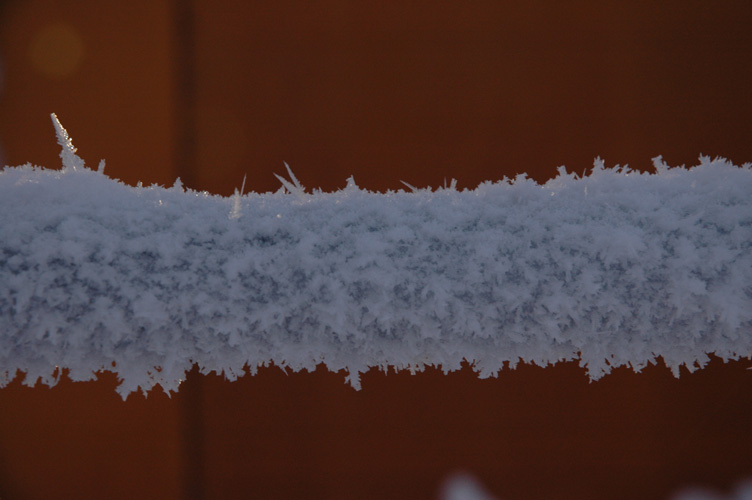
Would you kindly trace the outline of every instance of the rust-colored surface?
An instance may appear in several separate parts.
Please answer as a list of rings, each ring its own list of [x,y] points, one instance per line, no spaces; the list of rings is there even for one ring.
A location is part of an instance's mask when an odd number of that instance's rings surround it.
[[[21,385],[18,380],[0,391],[0,496],[3,500],[107,498],[179,498],[181,479],[181,423],[179,398],[170,400],[163,394],[153,393],[148,399],[133,396],[124,402],[115,392],[116,380],[112,374],[103,374],[97,382],[73,383],[65,378],[53,389],[39,385],[33,389]]]
[[[497,379],[479,380],[469,368],[447,375],[433,369],[417,374],[371,371],[363,377],[363,389],[356,392],[344,383],[344,376],[320,369],[313,373],[286,373],[273,367],[231,383],[215,375],[198,377],[194,371],[179,393],[170,399],[156,390],[147,397],[132,394],[125,403],[114,393],[115,378],[106,374],[96,383],[72,383],[65,380],[54,388],[27,388],[15,383],[0,392],[0,499],[86,498],[141,499],[192,498],[185,485],[199,485],[203,499],[437,499],[440,484],[453,472],[470,471],[501,499],[667,499],[678,489],[693,483],[726,491],[742,478],[752,475],[752,375],[749,360],[725,364],[716,359],[704,370],[675,379],[664,366],[649,367],[640,375],[623,368],[592,384],[575,362],[544,368],[526,365],[502,372]],[[184,456],[192,437],[185,398],[201,382],[197,409],[201,422],[201,460]]]
[[[56,142],[49,115],[54,111],[69,131],[81,155],[93,169],[103,157],[107,161],[106,174],[134,185],[139,181],[146,183],[171,184],[177,175],[172,162],[173,153],[172,120],[173,103],[170,16],[169,5],[163,1],[142,1],[107,3],[92,1],[6,0],[0,3],[0,63],[2,67],[2,83],[0,87],[0,146],[4,152],[4,164],[17,165],[28,163],[53,168],[60,166],[59,147]],[[45,57],[33,57],[36,52],[47,53]]]
[[[342,0],[307,2],[213,2],[192,0],[194,49],[176,44],[187,31],[176,28],[178,10],[172,2],[139,0],[113,5],[89,0],[6,0],[0,14],[0,51],[5,62],[4,83],[0,96],[0,137],[8,163],[60,164],[48,114],[56,111],[91,166],[106,157],[108,173],[127,182],[171,184],[177,175],[190,176],[190,187],[230,195],[248,174],[247,187],[260,192],[279,188],[271,172],[283,172],[282,160],[289,162],[305,185],[327,189],[342,187],[351,173],[362,186],[377,190],[402,188],[401,179],[415,185],[438,185],[455,176],[462,188],[524,172],[541,181],[551,176],[560,164],[582,173],[599,154],[610,165],[628,163],[638,169],[651,168],[650,158],[660,154],[671,164],[693,164],[700,153],[725,156],[740,164],[752,158],[749,136],[752,98],[748,83],[752,78],[752,2],[638,1],[623,4],[586,0],[578,2],[437,1],[352,3]],[[49,76],[31,55],[49,28],[63,24],[80,40],[80,56],[68,73]],[[179,123],[185,116],[194,116],[196,171],[188,174],[186,165],[175,165]],[[186,49],[193,54],[193,83],[180,66]],[[58,60],[71,51],[72,41],[68,40],[49,57]],[[177,102],[186,86],[193,89],[192,103]]]
[[[0,5],[0,145],[7,164],[60,165],[49,113],[57,112],[89,166],[106,157],[108,174],[131,184],[171,184],[179,174],[189,187],[229,195],[248,174],[247,190],[276,190],[284,159],[306,186],[336,189],[352,174],[360,186],[375,190],[401,189],[400,179],[417,186],[438,185],[454,177],[462,188],[524,172],[541,181],[551,177],[560,164],[582,173],[599,154],[607,161],[649,170],[651,157],[661,154],[671,164],[693,164],[700,153],[725,156],[738,163],[751,161],[752,2],[637,1],[622,5],[594,0],[523,2],[489,1],[348,2],[341,0],[307,2],[180,2],[136,0],[116,5],[94,1],[7,0]],[[351,391],[338,373],[287,374],[273,367],[234,383],[192,375],[181,392],[170,399],[161,393],[120,401],[110,374],[99,381],[28,389],[16,383],[0,391],[0,499],[78,498],[353,498],[436,499],[440,482],[457,469],[477,475],[499,499],[664,499],[677,488],[692,483],[725,488],[752,474],[752,374],[746,361],[726,365],[715,360],[706,370],[675,380],[664,367],[653,367],[638,375],[623,369],[592,385],[574,363],[544,369],[524,366],[495,380],[477,380],[469,370],[445,376],[432,370],[420,375],[367,373],[362,392]]]
[[[363,390],[357,393],[342,384],[343,377],[320,370],[313,374],[285,374],[273,368],[230,385],[213,376],[205,381],[206,469],[207,498],[242,498],[246,491],[256,498],[283,498],[436,499],[439,485],[452,473],[465,470],[478,476],[499,499],[604,499],[665,498],[678,487],[693,481],[728,488],[738,478],[752,474],[752,404],[746,396],[752,388],[752,377],[743,364],[714,364],[711,369],[676,380],[665,368],[649,368],[642,376],[623,369],[592,385],[574,362],[544,369],[530,365],[502,373],[498,379],[480,380],[468,369],[446,376],[436,370],[412,376],[408,373],[370,373],[363,378]]]

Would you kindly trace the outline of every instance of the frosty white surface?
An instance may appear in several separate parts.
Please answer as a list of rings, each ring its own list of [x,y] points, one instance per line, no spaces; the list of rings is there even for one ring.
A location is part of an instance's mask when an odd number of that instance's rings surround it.
[[[752,167],[702,157],[694,168],[671,168],[656,159],[657,174],[641,174],[624,169],[606,169],[598,159],[592,174],[581,179],[561,168],[558,177],[542,185],[521,176],[460,191],[452,187],[380,194],[359,188],[351,177],[342,191],[309,193],[292,175],[276,193],[217,196],[182,189],[179,181],[172,187],[130,187],[83,166],[63,128],[58,126],[64,169],[50,170],[25,165],[0,172],[0,371],[3,385],[20,370],[27,373],[26,383],[53,383],[56,366],[69,368],[73,380],[86,380],[103,367],[121,377],[120,394],[159,384],[174,391],[194,361],[205,371],[223,372],[229,378],[267,362],[298,370],[324,363],[331,370],[347,369],[349,383],[358,388],[359,374],[372,366],[419,370],[428,363],[453,371],[468,359],[482,378],[496,374],[506,363],[512,367],[521,360],[542,365],[577,358],[594,380],[623,364],[638,370],[660,355],[677,375],[679,366],[704,366],[709,352],[726,359],[752,356]]]

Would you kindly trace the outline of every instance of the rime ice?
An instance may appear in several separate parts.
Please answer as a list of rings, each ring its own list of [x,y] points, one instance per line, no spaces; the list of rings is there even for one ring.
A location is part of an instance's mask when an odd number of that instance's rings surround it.
[[[703,157],[694,168],[669,168],[657,158],[655,175],[605,168],[599,160],[590,176],[579,178],[561,169],[558,177],[542,186],[522,176],[458,192],[454,187],[381,193],[360,189],[351,177],[340,192],[308,194],[290,171],[278,193],[237,193],[228,198],[185,190],[178,181],[174,187],[132,188],[84,166],[63,127],[56,124],[65,169],[47,170],[26,165],[0,172],[0,371],[8,381],[19,370],[27,373],[26,383],[53,383],[56,367],[67,367],[73,380],[85,380],[104,367],[122,378],[121,395],[157,384],[174,391],[194,361],[205,371],[223,372],[230,378],[268,362],[298,370],[324,363],[331,370],[347,369],[349,383],[358,388],[358,374],[374,367],[421,370],[427,363],[455,371],[467,359],[483,378],[522,361],[544,364],[577,359],[595,380],[621,364],[638,370],[661,355],[670,369],[703,367],[709,352],[726,359],[752,356],[752,168]]]

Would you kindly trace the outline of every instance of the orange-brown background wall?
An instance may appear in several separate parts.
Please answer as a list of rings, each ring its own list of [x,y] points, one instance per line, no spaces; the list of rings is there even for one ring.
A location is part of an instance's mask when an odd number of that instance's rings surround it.
[[[338,0],[301,2],[161,1],[7,0],[0,5],[0,151],[6,165],[32,163],[56,168],[61,161],[48,113],[57,113],[90,167],[105,157],[107,174],[128,183],[171,185],[178,175],[188,187],[228,195],[248,176],[246,190],[275,191],[286,160],[305,186],[337,189],[353,174],[358,185],[373,190],[402,189],[400,182],[437,186],[454,177],[462,188],[524,172],[543,182],[561,165],[582,173],[596,157],[644,170],[659,153],[671,164],[693,164],[699,154],[726,156],[737,163],[752,161],[752,3],[745,1],[430,1],[360,2]],[[638,375],[625,370],[592,385],[575,364],[507,371],[496,380],[478,381],[468,369],[458,374],[367,374],[360,393],[346,387],[341,374],[285,374],[273,367],[234,383],[194,374],[171,400],[159,392],[121,402],[107,373],[97,382],[27,389],[17,382],[0,391],[0,499],[74,498],[437,498],[440,481],[459,469],[477,475],[499,498],[666,498],[679,487],[694,483],[726,489],[752,472],[752,374],[743,362],[726,365],[716,361],[707,370],[676,380],[660,365]]]

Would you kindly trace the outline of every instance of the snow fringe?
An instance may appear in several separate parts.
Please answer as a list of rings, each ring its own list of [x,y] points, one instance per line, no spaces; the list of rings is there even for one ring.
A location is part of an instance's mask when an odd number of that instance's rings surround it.
[[[625,168],[606,169],[599,159],[590,175],[581,178],[561,168],[557,177],[541,186],[523,175],[459,191],[454,180],[449,187],[380,193],[360,189],[351,176],[342,191],[308,193],[286,164],[289,176],[278,193],[236,193],[229,198],[187,190],[177,180],[174,187],[130,187],[85,167],[65,130],[53,116],[64,169],[48,170],[27,165],[2,170],[0,181],[0,386],[25,371],[25,384],[54,384],[62,366],[73,380],[90,380],[99,369],[115,371],[121,380],[120,395],[157,385],[174,392],[193,363],[232,379],[269,362],[295,370],[312,369],[321,362],[334,371],[347,370],[349,383],[359,388],[359,374],[373,367],[419,370],[434,364],[449,372],[469,361],[482,378],[522,361],[543,365],[577,359],[593,380],[624,364],[638,371],[661,356],[678,377],[680,365],[692,370],[706,364],[710,352],[725,360],[752,357],[752,166],[703,157],[695,168],[670,168],[659,158],[655,160],[656,174],[637,173]]]

